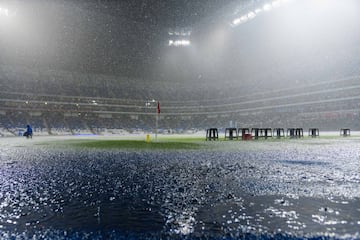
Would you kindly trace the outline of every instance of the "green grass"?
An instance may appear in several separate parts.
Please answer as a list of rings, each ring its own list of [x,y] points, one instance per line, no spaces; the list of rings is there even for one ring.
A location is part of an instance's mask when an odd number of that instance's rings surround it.
[[[107,139],[70,139],[63,141],[53,141],[36,143],[35,145],[53,147],[60,147],[80,149],[85,148],[99,150],[103,149],[116,150],[129,150],[134,151],[143,150],[147,151],[156,150],[162,150],[166,151],[173,150],[188,150],[229,151],[233,149],[237,151],[243,149],[257,149],[256,146],[261,147],[266,142],[270,143],[283,142],[296,143],[314,145],[321,145],[332,144],[326,140],[337,139],[352,139],[352,137],[347,137],[347,138],[336,136],[322,136],[318,138],[311,138],[306,136],[300,139],[292,139],[286,138],[276,139],[278,138],[261,139],[249,141],[233,140],[235,141],[225,141],[223,137],[219,137],[219,141],[205,141],[205,137],[167,137],[162,136],[157,142],[153,140],[148,143],[143,140]],[[321,139],[325,140],[325,142],[319,140]],[[357,138],[353,139],[357,141]]]
[[[165,141],[153,142],[148,143],[144,141],[136,140],[88,140],[86,141],[66,142],[71,146],[84,148],[101,149],[137,149],[142,150],[140,149],[149,150],[192,150],[199,149],[203,146],[200,143],[192,142]]]

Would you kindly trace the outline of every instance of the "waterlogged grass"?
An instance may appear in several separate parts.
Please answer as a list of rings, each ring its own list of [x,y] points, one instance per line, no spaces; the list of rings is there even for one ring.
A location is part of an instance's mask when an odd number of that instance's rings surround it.
[[[161,137],[158,141],[152,140],[149,143],[144,140],[134,139],[74,139],[68,139],[60,141],[37,142],[35,145],[60,148],[78,148],[101,149],[117,149],[122,150],[122,149],[135,151],[140,150],[196,150],[219,151],[257,151],[260,149],[274,149],[281,148],[286,142],[291,145],[324,145],[324,146],[333,144],[333,140],[343,140],[359,141],[360,138],[352,137],[326,136],[322,136],[318,138],[313,138],[305,136],[304,138],[298,139],[280,138],[282,139],[273,138],[253,140],[249,141],[236,140],[232,141],[225,140],[220,137],[218,141],[205,141],[205,138],[195,137],[178,137]]]
[[[96,149],[137,149],[142,150],[140,149],[149,150],[194,150],[202,148],[202,144],[194,142],[186,142],[168,141],[150,142],[148,143],[144,141],[134,140],[87,140],[89,141],[74,142],[68,145],[76,147],[82,147]]]

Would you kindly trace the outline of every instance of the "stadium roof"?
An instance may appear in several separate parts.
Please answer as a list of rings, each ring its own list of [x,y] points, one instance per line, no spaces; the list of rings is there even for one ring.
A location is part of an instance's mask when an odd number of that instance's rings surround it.
[[[141,72],[152,62],[159,58],[159,51],[168,43],[167,34],[169,29],[190,28],[203,19],[212,15],[220,8],[234,1],[232,0],[124,0],[119,1],[111,0],[54,0],[50,1],[42,0],[17,0],[15,1],[4,1],[0,3],[9,9],[16,11],[16,16],[10,20],[0,22],[0,31],[2,36],[7,36],[2,43],[3,63],[23,64],[32,66],[47,65],[51,68],[57,68],[90,72],[130,74]]]
[[[221,83],[225,80],[237,84],[255,83],[260,86],[288,83],[290,78],[293,83],[325,79],[330,76],[337,78],[358,73],[359,51],[358,43],[360,38],[359,23],[359,2],[355,0],[344,1],[332,0],[323,1],[303,0],[288,0],[289,4],[285,4],[270,11],[264,11],[256,16],[257,8],[280,0],[121,0],[9,0],[0,2],[1,7],[17,14],[0,18],[0,64],[57,69],[73,72],[98,73],[128,77],[178,82],[185,81],[196,83],[200,81]],[[179,30],[186,34],[191,31],[191,39],[169,39],[171,29]],[[230,25],[246,17],[252,19],[244,24]],[[189,47],[176,47],[184,45]]]

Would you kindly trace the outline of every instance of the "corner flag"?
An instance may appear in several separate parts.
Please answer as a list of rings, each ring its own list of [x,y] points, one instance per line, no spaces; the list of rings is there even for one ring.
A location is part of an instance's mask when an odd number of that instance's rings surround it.
[[[160,102],[158,100],[157,105],[157,113],[160,114]]]

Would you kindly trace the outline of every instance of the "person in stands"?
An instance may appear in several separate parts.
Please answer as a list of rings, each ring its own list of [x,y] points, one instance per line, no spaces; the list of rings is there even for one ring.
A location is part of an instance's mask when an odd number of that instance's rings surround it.
[[[26,130],[26,132],[22,135],[25,136],[27,138],[32,138],[33,134],[33,131],[30,125],[27,125]]]

